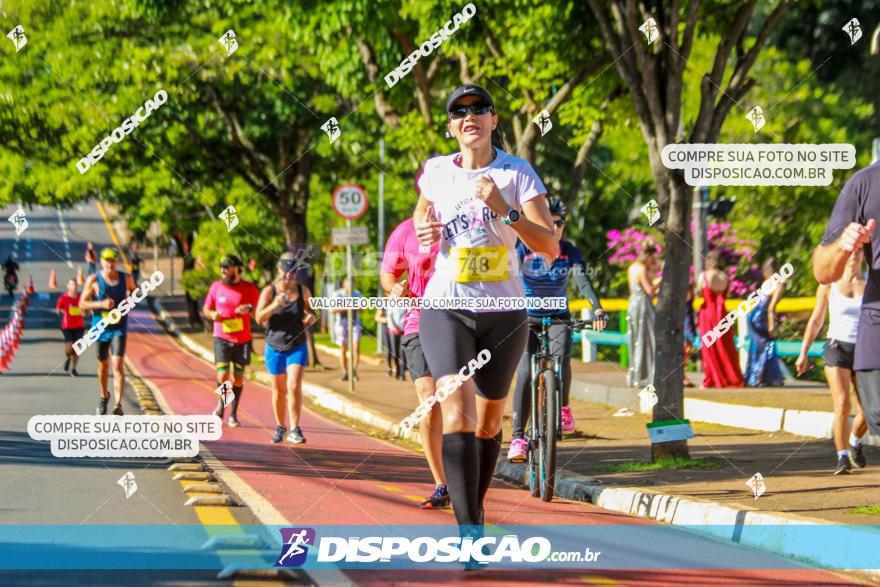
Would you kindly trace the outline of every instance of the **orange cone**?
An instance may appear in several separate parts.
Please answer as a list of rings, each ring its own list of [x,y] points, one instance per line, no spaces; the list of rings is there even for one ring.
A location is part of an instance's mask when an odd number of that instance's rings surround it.
[[[58,287],[56,272],[53,268],[50,273],[48,285],[49,290],[50,289],[57,289]]]
[[[6,335],[5,330],[2,332],[0,332],[0,373],[8,369],[9,361],[6,345]]]
[[[28,294],[32,294],[36,291],[34,287],[32,275],[29,274],[27,290],[26,290]]]

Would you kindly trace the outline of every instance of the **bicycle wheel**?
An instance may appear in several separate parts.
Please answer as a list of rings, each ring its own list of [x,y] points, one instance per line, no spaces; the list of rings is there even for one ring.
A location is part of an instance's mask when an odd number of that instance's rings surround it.
[[[542,414],[541,407],[543,403],[542,399],[543,389],[541,382],[542,377],[539,373],[532,381],[536,400],[533,404],[529,424],[529,439],[527,451],[528,455],[529,487],[531,496],[536,497],[540,496],[541,477],[543,452],[541,448],[541,440],[543,436],[542,425]]]
[[[554,493],[556,466],[556,454],[559,408],[557,404],[557,380],[554,372],[549,370],[543,373],[543,397],[541,418],[543,431],[541,445],[541,454],[539,461],[541,467],[540,478],[540,496],[543,501],[548,502],[552,501]]]

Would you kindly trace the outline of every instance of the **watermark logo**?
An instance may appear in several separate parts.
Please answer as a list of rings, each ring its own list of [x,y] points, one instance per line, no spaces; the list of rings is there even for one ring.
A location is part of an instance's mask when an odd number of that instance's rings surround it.
[[[329,138],[331,144],[341,135],[341,131],[337,119],[334,117],[330,117],[321,127]]]
[[[435,404],[442,402],[452,393],[456,391],[465,382],[472,378],[475,372],[487,364],[491,359],[491,352],[487,349],[482,349],[474,360],[473,359],[439,389],[433,394],[420,403],[411,415],[404,418],[399,424],[401,430],[406,431],[411,429],[427,417]]]
[[[305,561],[308,554],[308,546],[314,546],[316,535],[314,528],[280,528],[283,543],[280,554],[280,558],[274,563],[274,566],[289,567],[300,567]]]
[[[133,115],[123,120],[120,126],[99,142],[87,156],[79,160],[76,165],[80,173],[84,174],[103,157],[113,143],[119,143],[151,115],[151,113],[167,102],[168,94],[163,88],[155,94],[152,99],[148,99]]]
[[[229,381],[225,381],[216,388],[214,393],[218,395],[221,401],[224,406],[229,405],[233,401],[234,397],[234,393],[232,389],[232,385]]]
[[[108,326],[117,324],[141,301],[152,291],[159,287],[164,281],[164,274],[160,271],[155,271],[149,279],[145,280],[115,307],[104,313],[101,319],[91,327],[83,337],[74,342],[73,346],[77,355],[81,355],[88,347],[99,339]]]
[[[116,483],[121,486],[125,494],[126,499],[130,498],[138,489],[134,474],[130,471],[127,471]]]
[[[758,498],[766,492],[766,488],[762,474],[758,472],[749,479],[745,483],[752,491],[756,500]]]
[[[658,203],[653,199],[646,204],[640,208],[641,212],[645,215],[648,221],[649,225],[653,226],[660,218],[660,209]]]
[[[231,55],[236,51],[239,46],[237,40],[234,30],[230,29],[223,36],[218,39],[218,41],[224,49],[227,57]]]
[[[645,35],[648,44],[652,44],[656,40],[659,38],[659,30],[656,21],[650,16],[638,29]]]
[[[862,29],[860,23],[857,18],[853,18],[841,29],[849,36],[852,46],[862,37]]]
[[[388,73],[384,77],[387,87],[391,88],[410,72],[421,57],[427,57],[441,45],[465,23],[476,14],[476,8],[473,3],[469,3],[440,29],[433,33],[428,40],[423,43],[400,63],[398,67]]]
[[[762,108],[757,105],[746,115],[747,120],[751,122],[754,128],[754,132],[757,132],[765,125],[766,121]]]
[[[227,232],[231,232],[239,223],[238,215],[234,206],[230,205],[219,215],[226,225]]]
[[[13,43],[16,49],[16,52],[20,51],[27,43],[28,41],[23,28],[21,25],[17,25],[6,35]]]
[[[772,294],[778,284],[782,283],[793,274],[793,267],[791,263],[787,263],[781,267],[779,272],[774,274],[762,284],[760,288],[754,291],[733,310],[728,313],[713,329],[705,333],[701,338],[702,343],[705,348],[709,348],[730,329],[738,317],[745,318],[758,303]]]
[[[649,384],[639,391],[638,395],[640,402],[640,411],[644,413],[650,411],[658,402],[658,397],[655,388],[652,384]]]
[[[11,215],[8,219],[9,222],[12,223],[15,228],[16,236],[20,236],[29,226],[25,213],[23,209],[19,208],[16,212]]]
[[[541,111],[538,115],[536,115],[532,122],[537,125],[541,133],[542,137],[553,128],[553,126],[549,112],[546,109]]]

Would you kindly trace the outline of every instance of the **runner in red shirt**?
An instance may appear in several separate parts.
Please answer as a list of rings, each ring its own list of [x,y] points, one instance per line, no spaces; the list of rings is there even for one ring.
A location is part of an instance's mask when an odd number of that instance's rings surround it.
[[[222,278],[212,284],[204,303],[203,314],[214,323],[214,352],[218,386],[231,379],[234,397],[228,422],[229,427],[238,427],[237,410],[242,392],[245,366],[249,364],[252,347],[251,318],[259,299],[259,292],[254,284],[241,279],[240,275],[242,266],[241,260],[236,255],[227,255],[220,263]],[[225,406],[222,397],[214,413],[222,419]]]
[[[74,377],[78,376],[76,368],[78,360],[78,356],[73,348],[73,343],[84,335],[84,323],[81,310],[79,306],[79,294],[77,290],[77,283],[73,278],[67,282],[67,291],[58,298],[56,305],[56,314],[61,315],[61,329],[64,337],[66,358],[64,364],[64,370]]]

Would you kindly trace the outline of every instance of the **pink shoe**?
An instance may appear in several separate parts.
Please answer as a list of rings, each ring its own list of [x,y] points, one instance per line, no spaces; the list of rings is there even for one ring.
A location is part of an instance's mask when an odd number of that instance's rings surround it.
[[[576,428],[573,416],[571,410],[569,406],[561,407],[562,429],[563,434],[571,434],[575,432]]]
[[[507,457],[510,462],[515,463],[521,463],[526,461],[526,454],[527,444],[524,439],[516,438],[511,441]]]

